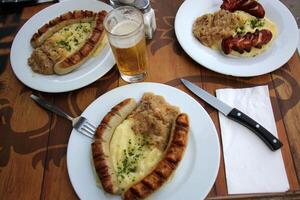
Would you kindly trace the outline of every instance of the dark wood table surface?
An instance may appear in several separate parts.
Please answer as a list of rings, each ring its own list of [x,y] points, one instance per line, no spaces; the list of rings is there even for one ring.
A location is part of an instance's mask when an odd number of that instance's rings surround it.
[[[78,199],[71,185],[68,175],[66,164],[66,152],[68,141],[72,128],[71,124],[66,120],[46,111],[35,104],[29,97],[32,93],[39,95],[56,104],[75,116],[80,115],[85,108],[95,99],[110,90],[126,83],[122,81],[115,67],[103,77],[86,87],[70,92],[55,94],[42,93],[31,89],[22,84],[15,76],[12,70],[9,57],[11,45],[15,35],[22,25],[34,14],[51,4],[50,3],[24,7],[0,8],[0,156],[0,199]],[[148,51],[150,59],[149,74],[146,81],[163,83],[180,89],[189,93],[180,82],[179,78],[184,77],[197,84],[211,93],[220,88],[239,88],[262,85],[268,85],[279,137],[284,144],[282,152],[290,186],[290,190],[286,193],[234,195],[228,195],[225,176],[224,161],[222,155],[219,172],[215,184],[206,199],[300,199],[300,102],[300,61],[299,56],[296,52],[287,63],[276,71],[260,76],[249,78],[238,78],[215,73],[201,66],[190,58],[181,48],[174,33],[174,20],[176,12],[183,0],[152,0],[152,6],[155,10],[157,19],[157,28],[154,39],[148,42]],[[299,0],[284,0],[283,2],[290,8],[299,24],[300,6]],[[201,100],[197,100],[202,104],[213,120],[218,132],[221,143],[219,122],[217,112]]]

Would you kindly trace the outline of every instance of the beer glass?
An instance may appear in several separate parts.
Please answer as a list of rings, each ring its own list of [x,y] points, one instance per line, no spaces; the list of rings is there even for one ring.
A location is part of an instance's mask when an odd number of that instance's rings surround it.
[[[148,66],[148,60],[147,53],[144,30],[144,25],[143,16],[141,12],[135,8],[130,6],[123,6],[115,9],[109,12],[104,21],[104,25],[108,38],[109,42],[115,58],[120,74],[123,80],[127,82],[136,82],[143,81],[146,75]]]

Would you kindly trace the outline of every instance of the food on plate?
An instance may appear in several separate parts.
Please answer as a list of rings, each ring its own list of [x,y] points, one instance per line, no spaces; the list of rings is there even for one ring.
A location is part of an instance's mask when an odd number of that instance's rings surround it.
[[[31,38],[31,44],[34,49],[28,60],[28,63],[34,72],[45,74],[66,74],[76,69],[96,52],[100,51],[105,46],[105,36],[103,24],[103,21],[107,13],[106,11],[101,11],[97,13],[85,10],[77,10],[72,12],[68,12],[59,16],[42,26]]]
[[[213,14],[206,14],[196,19],[196,20],[193,25],[193,33],[196,38],[203,44],[207,46],[212,48],[217,49],[219,44],[217,43],[220,41],[224,38],[235,34],[235,29],[241,24],[240,18],[235,15],[235,14],[225,10],[221,10],[219,11],[218,11]]]
[[[270,46],[277,34],[276,26],[272,21],[265,17],[263,7],[254,0],[224,0],[220,10],[219,10],[214,13],[205,14],[197,18],[193,24],[192,33],[202,44],[208,47],[222,52],[227,55],[243,57],[253,57],[265,51]]]
[[[223,4],[221,5],[221,9],[227,10],[231,12],[233,12],[237,10],[240,10],[250,14],[251,15],[252,15],[259,18],[264,18],[265,14],[265,11],[263,7],[260,3],[255,0],[223,0]]]
[[[245,52],[243,51],[250,52],[252,47],[258,48],[262,48],[262,46],[268,43],[272,38],[272,32],[268,30],[264,29],[260,30],[256,30],[253,34],[249,32],[244,35],[240,34],[235,35],[234,37],[232,36],[223,39],[221,44],[223,52],[228,55],[232,50],[239,52],[241,54]]]
[[[168,181],[176,169],[183,156],[187,144],[189,127],[189,123],[187,114],[181,113],[178,107],[173,106],[166,102],[163,97],[152,93],[145,93],[138,104],[134,99],[126,99],[114,107],[105,116],[97,129],[92,147],[92,151],[95,168],[103,188],[107,192],[113,194],[121,194],[124,200],[137,199],[144,199],[157,190]]]

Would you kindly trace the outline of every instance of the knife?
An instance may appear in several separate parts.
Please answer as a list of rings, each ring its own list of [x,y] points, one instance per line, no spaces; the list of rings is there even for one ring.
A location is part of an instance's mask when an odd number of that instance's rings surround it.
[[[260,124],[236,108],[233,108],[228,105],[207,92],[206,91],[187,80],[183,79],[181,79],[182,83],[191,91],[196,95],[229,118],[237,122],[251,130],[260,138],[261,138],[266,145],[273,151],[280,149],[282,147],[282,143],[266,129]]]

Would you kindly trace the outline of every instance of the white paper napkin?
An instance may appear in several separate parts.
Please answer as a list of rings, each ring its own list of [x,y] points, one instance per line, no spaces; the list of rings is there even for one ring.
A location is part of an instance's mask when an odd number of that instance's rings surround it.
[[[219,113],[225,165],[226,179],[229,194],[280,192],[284,192],[289,189],[289,185],[282,157],[281,150],[271,151],[253,132],[241,125],[227,118],[223,114]],[[217,98],[230,105],[240,110],[255,120],[277,137],[277,132],[267,86],[260,86],[258,87],[239,89],[220,89],[216,91]]]

